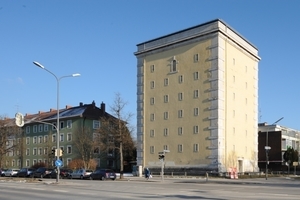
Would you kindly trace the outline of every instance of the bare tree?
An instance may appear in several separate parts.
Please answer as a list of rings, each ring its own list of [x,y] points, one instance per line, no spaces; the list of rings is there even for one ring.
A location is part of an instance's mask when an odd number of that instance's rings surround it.
[[[2,167],[4,158],[8,158],[6,155],[10,156],[8,157],[14,156],[16,152],[19,149],[20,143],[16,140],[21,137],[20,136],[22,132],[22,130],[14,124],[14,119],[4,118],[6,117],[0,117],[0,167]]]
[[[95,135],[90,128],[83,127],[79,127],[75,130],[74,135],[74,144],[80,159],[82,160],[82,164],[85,169],[90,169],[92,166],[93,168],[91,160],[94,159],[94,151],[97,149],[98,145],[98,144],[95,139],[96,136]]]
[[[101,152],[106,152],[108,153],[117,151],[119,153],[120,175],[120,179],[124,178],[123,177],[124,167],[124,156],[127,156],[133,152],[135,148],[135,145],[131,136],[133,129],[129,124],[130,118],[134,115],[131,113],[126,113],[125,108],[127,104],[121,97],[120,93],[116,93],[115,99],[113,105],[110,107],[112,116],[106,116],[101,119],[101,125],[99,129],[99,133],[100,133],[98,142],[100,143]]]

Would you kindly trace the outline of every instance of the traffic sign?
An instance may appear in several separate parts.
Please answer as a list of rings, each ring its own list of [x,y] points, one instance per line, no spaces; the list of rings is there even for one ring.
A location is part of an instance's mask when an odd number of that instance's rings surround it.
[[[62,161],[58,159],[58,160],[55,161],[55,165],[56,167],[60,167],[64,164],[63,163]]]

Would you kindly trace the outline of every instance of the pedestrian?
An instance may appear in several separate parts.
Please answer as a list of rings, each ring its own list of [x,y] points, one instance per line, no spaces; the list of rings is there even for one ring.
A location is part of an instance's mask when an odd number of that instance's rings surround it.
[[[150,168],[145,168],[145,177],[147,180],[151,177],[151,173],[149,169]]]

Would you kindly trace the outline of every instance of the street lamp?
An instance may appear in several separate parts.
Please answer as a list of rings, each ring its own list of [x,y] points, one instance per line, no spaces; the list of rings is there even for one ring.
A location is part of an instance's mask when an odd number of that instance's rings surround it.
[[[270,149],[271,151],[271,147],[269,146],[268,145],[268,134],[269,128],[267,128],[266,137],[266,144],[265,148],[266,154],[266,171],[265,178],[267,181],[268,177],[268,165],[269,161],[268,157],[270,156],[268,156]],[[277,123],[283,119],[285,117],[283,117],[273,123],[272,125],[276,125],[276,123]]]
[[[35,61],[33,63],[37,66],[41,68],[42,69],[46,70],[46,71],[54,76],[57,82],[57,121],[56,128],[57,132],[56,141],[57,139],[56,161],[60,160],[59,159],[59,154],[60,150],[59,141],[60,138],[59,133],[60,126],[59,121],[59,84],[61,79],[64,78],[69,77],[73,77],[80,76],[80,74],[78,73],[73,74],[65,76],[59,77],[58,77],[53,73],[47,69],[42,65],[39,63]],[[57,174],[56,181],[58,184],[59,180],[59,167],[57,164]]]

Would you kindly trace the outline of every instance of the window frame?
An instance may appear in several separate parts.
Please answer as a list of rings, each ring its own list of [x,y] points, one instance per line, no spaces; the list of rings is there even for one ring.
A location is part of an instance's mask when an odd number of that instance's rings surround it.
[[[155,137],[155,131],[156,130],[152,129],[150,131],[150,137]]]
[[[155,65],[153,64],[154,65],[150,65],[150,72],[153,73],[154,73],[155,69]]]
[[[164,95],[164,103],[168,103],[169,101],[169,95]]]
[[[168,86],[169,84],[169,78],[165,78],[164,81],[164,86]]]
[[[101,126],[101,122],[98,120],[93,120],[93,129],[99,129]]]
[[[183,135],[183,127],[178,127],[178,135]]]
[[[178,144],[178,153],[182,153],[183,151],[183,144]]]
[[[150,81],[150,89],[154,89],[155,87],[155,81]]]
[[[178,94],[178,101],[182,101],[183,99],[183,93],[181,92],[179,93]]]
[[[169,129],[168,128],[164,128],[164,134],[163,132],[164,136],[168,136],[169,134]]]

